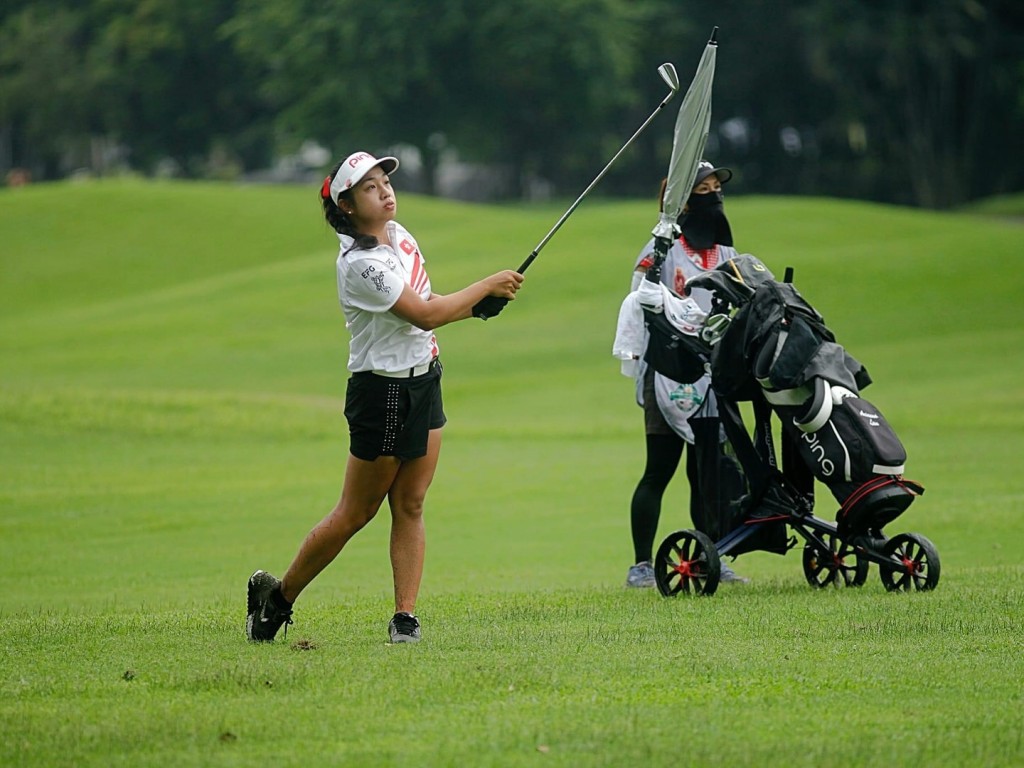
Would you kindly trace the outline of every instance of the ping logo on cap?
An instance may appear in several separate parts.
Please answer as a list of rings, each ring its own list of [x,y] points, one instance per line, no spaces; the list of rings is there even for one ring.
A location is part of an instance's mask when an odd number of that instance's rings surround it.
[[[373,159],[370,154],[364,152],[351,155],[347,161],[349,166],[354,169],[358,167],[364,160]],[[345,190],[351,187],[353,183],[351,175],[345,182]]]
[[[361,161],[370,157],[369,153],[359,153],[354,155],[349,158],[348,163],[351,167],[355,168]]]

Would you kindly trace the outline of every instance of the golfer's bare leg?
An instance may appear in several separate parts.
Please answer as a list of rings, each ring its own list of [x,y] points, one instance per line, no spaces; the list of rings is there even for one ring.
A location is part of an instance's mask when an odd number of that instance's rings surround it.
[[[395,479],[401,465],[395,457],[382,456],[371,462],[349,455],[341,497],[334,509],[309,532],[282,581],[281,591],[286,600],[293,602],[301,592],[339,553],[352,537],[375,516]]]
[[[389,494],[389,504],[392,515],[390,551],[394,582],[396,612],[414,613],[423,570],[425,546],[425,533],[423,521],[423,507],[425,496],[434,476],[441,447],[442,429],[434,429],[429,432],[426,456],[403,462]]]

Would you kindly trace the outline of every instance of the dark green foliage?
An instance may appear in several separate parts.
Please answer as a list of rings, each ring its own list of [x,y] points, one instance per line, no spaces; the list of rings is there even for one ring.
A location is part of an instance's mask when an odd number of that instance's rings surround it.
[[[1024,12],[1007,0],[741,2],[681,3],[676,0],[447,0],[443,3],[346,0],[217,0],[183,3],[178,0],[8,0],[0,10],[0,176],[19,166],[44,179],[63,176],[82,166],[100,174],[126,166],[148,173],[168,163],[190,177],[223,177],[264,168],[312,138],[339,154],[359,146],[376,152],[402,143],[419,149],[423,165],[418,188],[434,192],[440,159],[453,149],[461,159],[487,164],[506,178],[505,195],[523,196],[539,180],[563,197],[578,193],[664,95],[655,67],[671,60],[687,84],[712,27],[718,26],[720,44],[709,154],[739,170],[734,193],[821,194],[941,208],[1024,188],[1024,169],[1016,147],[1024,127]],[[619,162],[598,193],[653,196],[671,150],[671,120],[662,117]]]

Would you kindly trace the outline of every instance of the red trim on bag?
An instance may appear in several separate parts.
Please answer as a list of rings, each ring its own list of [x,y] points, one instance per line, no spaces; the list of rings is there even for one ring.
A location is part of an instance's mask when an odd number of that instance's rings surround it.
[[[758,517],[746,519],[743,524],[746,525],[758,525],[764,523],[789,519],[791,517],[786,514],[780,514],[770,517]]]
[[[891,476],[885,475],[871,478],[852,492],[843,503],[840,510],[840,516],[845,517],[853,507],[867,495],[874,491],[889,485],[897,485],[915,496],[923,495],[924,487],[914,481],[906,480],[900,475]]]

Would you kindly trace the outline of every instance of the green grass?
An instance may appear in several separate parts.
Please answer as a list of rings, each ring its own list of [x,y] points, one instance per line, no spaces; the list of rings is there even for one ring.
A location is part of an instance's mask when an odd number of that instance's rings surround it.
[[[731,198],[729,212],[741,244],[777,270],[794,265],[797,285],[876,379],[866,394],[890,418],[909,450],[908,474],[929,490],[888,532],[919,531],[934,541],[942,557],[942,580],[934,593],[888,595],[873,569],[863,589],[813,591],[804,582],[799,555],[745,554],[735,565],[754,582],[704,599],[666,599],[621,588],[630,556],[627,504],[643,462],[641,416],[609,350],[632,259],[654,222],[650,204],[588,199],[540,255],[518,300],[499,318],[440,329],[448,423],[439,473],[428,499],[428,558],[419,608],[426,640],[412,649],[383,643],[391,603],[386,510],[303,595],[286,642],[252,647],[242,639],[242,583],[255,566],[282,572],[307,530],[331,507],[340,489],[347,445],[342,409],[347,339],[333,286],[335,247],[309,190],[204,184],[105,182],[0,189],[0,765],[95,765],[525,765],[1016,765],[1024,761],[1022,659],[1024,375],[1020,224],[973,213],[940,214],[848,202],[784,198]],[[496,208],[401,196],[401,218],[422,244],[436,291],[445,292],[498,268],[518,265],[566,205]],[[671,486],[658,538],[688,524],[683,478]],[[832,514],[823,489],[819,515]]]
[[[16,759],[113,752],[108,764],[243,764],[268,756],[285,765],[387,765],[409,760],[430,765],[606,765],[722,762],[743,765],[885,765],[1012,764],[1022,751],[1019,714],[1019,648],[1007,590],[1022,588],[1021,579],[997,588],[974,588],[956,579],[930,595],[879,595],[876,590],[815,593],[800,585],[776,583],[701,600],[666,601],[653,595],[590,588],[500,596],[477,592],[435,597],[422,613],[430,628],[430,639],[413,650],[383,644],[378,611],[359,600],[316,606],[288,636],[310,642],[251,648],[237,641],[238,621],[229,602],[188,611],[94,617],[42,616],[12,621],[16,636],[32,643],[37,663],[3,692],[20,700],[20,724],[9,744]],[[971,599],[976,615],[962,616],[963,600]],[[987,706],[964,707],[983,696]],[[1007,673],[989,678],[993,665]]]

